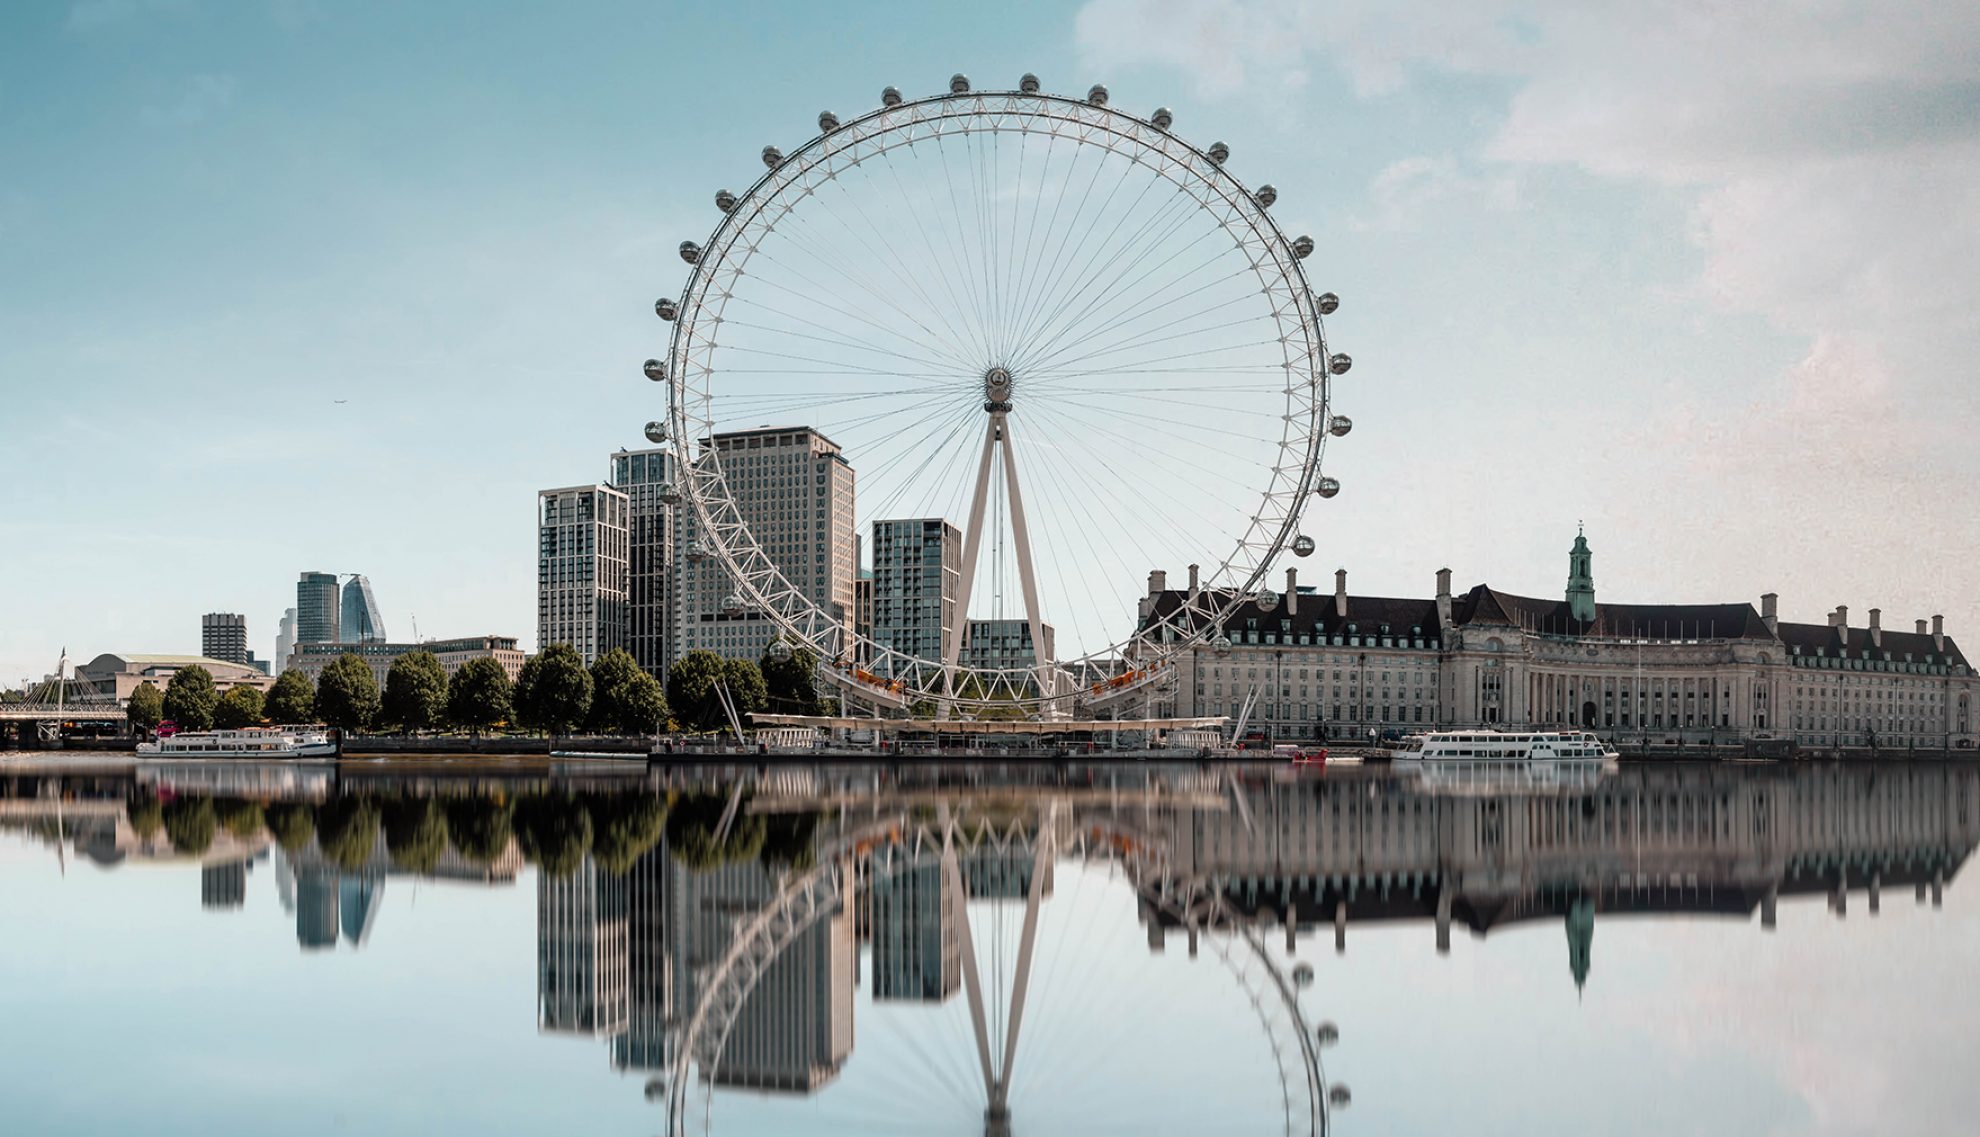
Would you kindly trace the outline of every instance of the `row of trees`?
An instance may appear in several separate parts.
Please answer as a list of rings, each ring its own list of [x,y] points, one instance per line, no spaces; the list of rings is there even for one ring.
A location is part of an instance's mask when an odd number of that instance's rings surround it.
[[[650,734],[676,725],[695,732],[726,729],[728,719],[716,690],[724,686],[740,715],[767,709],[784,713],[817,714],[822,708],[815,689],[815,659],[808,650],[770,651],[759,662],[727,659],[708,651],[692,651],[672,665],[664,688],[622,648],[605,653],[587,669],[571,644],[553,644],[526,661],[513,685],[500,662],[487,656],[466,661],[450,678],[432,652],[415,651],[394,659],[381,691],[371,667],[355,654],[343,654],[326,666],[316,684],[299,670],[284,671],[266,696],[252,687],[238,686],[220,695],[210,673],[196,664],[177,671],[162,692],[147,682],[136,689],[126,711],[132,725],[149,731],[166,719],[187,730],[234,729],[265,722],[288,723],[320,722],[349,731],[389,729],[412,733],[450,727],[477,732],[507,723],[556,735],[584,731],[613,734]]]
[[[450,847],[470,861],[486,865],[503,855],[513,839],[526,859],[551,875],[569,875],[589,856],[607,872],[621,876],[665,836],[680,863],[696,872],[753,859],[773,868],[808,868],[813,862],[817,815],[783,813],[768,819],[742,811],[718,840],[717,831],[729,797],[719,792],[689,793],[673,804],[645,793],[574,793],[553,791],[510,798],[345,795],[315,805],[297,802],[258,803],[244,798],[178,796],[169,801],[143,795],[128,804],[132,829],[145,840],[162,829],[178,854],[204,855],[221,829],[246,842],[265,831],[293,857],[314,842],[326,860],[346,871],[357,872],[371,864],[381,832],[392,864],[411,872],[430,872]]]

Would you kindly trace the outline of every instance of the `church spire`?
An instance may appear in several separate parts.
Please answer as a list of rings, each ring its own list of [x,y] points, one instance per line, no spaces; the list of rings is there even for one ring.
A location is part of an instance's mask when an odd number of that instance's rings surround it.
[[[1570,570],[1566,593],[1566,597],[1572,617],[1584,624],[1592,624],[1596,617],[1595,593],[1592,575],[1592,554],[1582,528],[1578,522],[1576,541],[1570,551]]]

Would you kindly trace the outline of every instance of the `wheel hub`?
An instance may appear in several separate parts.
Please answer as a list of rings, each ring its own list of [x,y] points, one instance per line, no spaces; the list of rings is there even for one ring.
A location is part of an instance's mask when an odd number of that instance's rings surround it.
[[[993,413],[1008,412],[1011,408],[1010,402],[1014,385],[1014,380],[1009,370],[999,364],[987,370],[984,377],[985,400],[983,409]]]

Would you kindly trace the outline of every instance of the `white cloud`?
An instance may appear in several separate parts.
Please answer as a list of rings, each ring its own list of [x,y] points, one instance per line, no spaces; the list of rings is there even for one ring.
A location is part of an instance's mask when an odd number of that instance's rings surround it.
[[[1415,156],[1391,162],[1370,182],[1371,213],[1356,218],[1354,224],[1359,229],[1396,230],[1414,228],[1427,212],[1455,204],[1494,209],[1512,209],[1518,200],[1515,179],[1504,173],[1480,173],[1470,170],[1453,155]]]
[[[143,111],[145,121],[156,124],[193,125],[203,122],[232,106],[238,86],[237,81],[230,75],[199,74],[191,77],[182,93],[168,104],[146,106]]]

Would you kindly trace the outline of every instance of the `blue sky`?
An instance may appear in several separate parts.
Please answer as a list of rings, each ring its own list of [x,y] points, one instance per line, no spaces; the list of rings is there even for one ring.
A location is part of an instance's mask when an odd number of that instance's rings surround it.
[[[1943,611],[1956,635],[1980,617],[1971,364],[1980,336],[1976,17],[1925,3],[1902,19],[1843,4],[1765,8],[1718,19],[1691,7],[1106,1],[1069,5],[524,5],[88,0],[0,9],[0,396],[0,678],[47,672],[57,652],[196,650],[200,612],[241,610],[264,656],[302,569],[368,573],[394,635],[534,634],[533,491],[598,478],[657,406],[636,365],[664,345],[649,305],[683,280],[674,245],[709,231],[713,188],[749,181],[762,144],[801,144],[819,111],[870,108],[883,84],[933,92],[958,70],[991,87],[1031,70],[1062,92],[1105,80],[1123,107],[1171,106],[1186,137],[1228,141],[1239,177],[1280,187],[1280,222],[1316,236],[1311,275],[1345,299],[1329,330],[1357,364],[1338,396],[1357,428],[1328,458],[1348,488],[1316,521],[1324,572],[1345,565],[1357,592],[1424,594],[1437,567],[1526,594],[1557,591],[1576,519],[1586,519],[1605,600],[1751,599],[1776,589],[1789,619],[1881,606],[1893,625]]]

